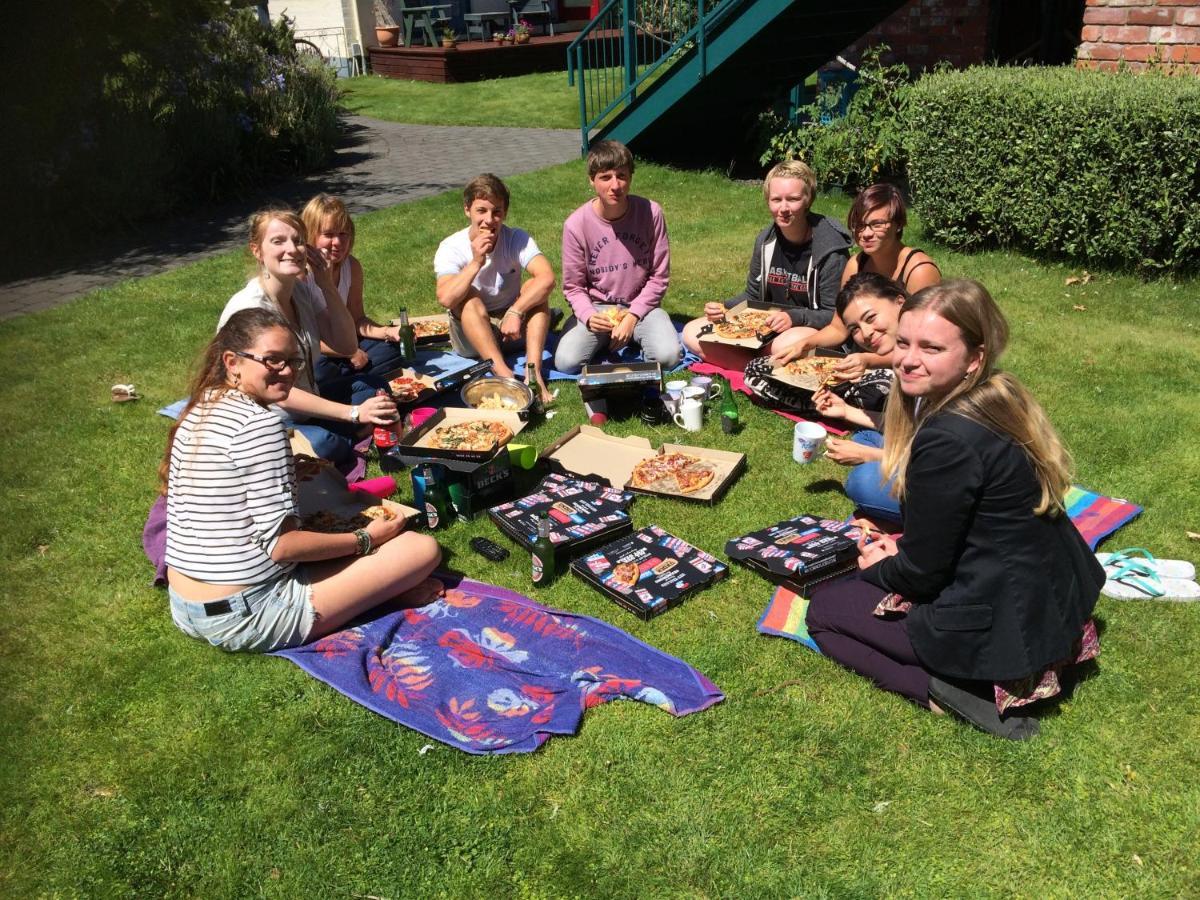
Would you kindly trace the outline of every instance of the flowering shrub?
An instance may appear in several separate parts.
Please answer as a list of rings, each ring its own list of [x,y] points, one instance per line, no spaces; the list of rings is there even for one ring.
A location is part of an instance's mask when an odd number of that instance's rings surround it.
[[[219,0],[117,0],[106,5],[104,24],[89,32],[93,39],[61,47],[63,75],[34,87],[16,119],[29,122],[24,152],[5,157],[18,160],[17,201],[34,225],[49,224],[52,231],[79,224],[93,225],[160,214],[186,203],[231,194],[275,173],[313,169],[329,159],[337,136],[338,93],[333,73],[317,60],[296,55],[290,25],[284,21],[265,29],[248,9],[234,9]],[[105,34],[111,40],[94,41],[95,34]]]

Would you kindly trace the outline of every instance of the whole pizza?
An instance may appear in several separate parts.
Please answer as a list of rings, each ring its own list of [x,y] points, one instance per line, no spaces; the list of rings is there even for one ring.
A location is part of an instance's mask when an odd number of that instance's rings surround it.
[[[484,420],[475,420],[441,426],[432,431],[425,443],[431,448],[438,449],[479,452],[488,451],[504,445],[513,437],[513,432],[507,426],[500,422]]]
[[[629,484],[632,488],[667,493],[689,494],[697,492],[709,484],[715,477],[716,467],[713,463],[685,453],[667,453],[650,457],[638,463],[633,470]]]
[[[388,384],[394,399],[400,402],[409,402],[418,398],[428,387],[422,382],[414,378],[401,376],[390,380]]]

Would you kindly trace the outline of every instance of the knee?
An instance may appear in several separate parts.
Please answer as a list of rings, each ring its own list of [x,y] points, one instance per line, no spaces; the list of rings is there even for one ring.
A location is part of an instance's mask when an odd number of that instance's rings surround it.
[[[406,572],[419,571],[426,573],[433,570],[440,562],[442,558],[441,548],[436,539],[429,535],[413,532],[406,532],[384,546],[397,558],[397,562],[403,561]]]
[[[707,322],[707,318],[701,317],[690,321],[683,327],[682,338],[683,344],[690,350],[698,355],[702,356],[701,347],[698,334],[700,330]]]
[[[477,321],[482,319],[490,322],[488,311],[481,297],[477,294],[471,294],[463,304],[459,312],[459,317],[461,321],[473,320]]]

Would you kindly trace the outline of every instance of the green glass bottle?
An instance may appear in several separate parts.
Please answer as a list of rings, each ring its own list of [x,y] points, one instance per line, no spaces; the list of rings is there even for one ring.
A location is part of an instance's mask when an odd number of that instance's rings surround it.
[[[544,514],[539,521],[537,538],[532,548],[531,563],[531,573],[533,584],[538,587],[545,586],[553,581],[557,573],[554,545],[550,538],[550,521],[548,516]]]
[[[733,434],[737,429],[739,418],[738,409],[735,401],[731,384],[727,378],[722,380],[721,416],[722,432],[728,434]]]
[[[437,530],[451,525],[451,511],[448,492],[445,485],[435,479],[431,465],[426,464],[423,468],[422,473],[424,484],[424,495],[423,502],[427,527],[431,530]]]
[[[416,359],[415,336],[415,331],[409,322],[407,308],[402,308],[399,313],[400,322],[399,333],[399,341],[401,349],[401,355],[406,362],[412,362]]]
[[[530,406],[530,413],[535,416],[541,416],[544,412],[540,389],[537,381],[535,364],[531,361],[526,362],[526,374],[525,383],[532,395],[532,400]]]

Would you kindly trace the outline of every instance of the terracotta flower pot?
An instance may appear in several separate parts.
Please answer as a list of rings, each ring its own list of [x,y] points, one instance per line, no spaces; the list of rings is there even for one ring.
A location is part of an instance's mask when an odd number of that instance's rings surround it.
[[[456,49],[456,40],[452,39],[443,38],[441,43],[444,49]]]
[[[530,39],[530,34],[517,34],[515,37],[515,42],[518,44],[524,44],[529,43]]]
[[[398,47],[400,30],[399,26],[393,26],[387,27],[381,26],[377,26],[375,32],[377,41],[381,47]]]

